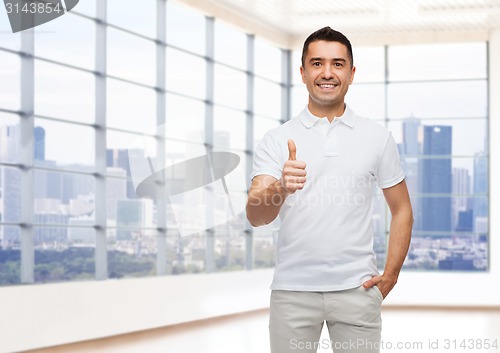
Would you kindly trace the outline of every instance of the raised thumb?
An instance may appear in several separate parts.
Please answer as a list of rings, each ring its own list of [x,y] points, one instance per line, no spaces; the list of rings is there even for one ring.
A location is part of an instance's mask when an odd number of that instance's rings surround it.
[[[296,160],[296,146],[293,140],[291,139],[289,140],[288,140],[289,160]]]

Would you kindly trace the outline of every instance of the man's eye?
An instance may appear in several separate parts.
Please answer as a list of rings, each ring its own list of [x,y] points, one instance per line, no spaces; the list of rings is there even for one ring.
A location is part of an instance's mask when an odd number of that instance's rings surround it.
[[[335,63],[335,66],[338,67],[342,67],[343,66],[342,63]]]
[[[311,65],[316,66],[320,66],[320,63],[319,62],[315,62]]]

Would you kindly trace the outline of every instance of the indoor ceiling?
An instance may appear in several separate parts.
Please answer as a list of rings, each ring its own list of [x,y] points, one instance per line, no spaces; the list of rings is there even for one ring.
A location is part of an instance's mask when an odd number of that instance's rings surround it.
[[[297,42],[302,42],[307,35],[318,28],[328,25],[343,32],[350,37],[354,37],[359,41],[369,41],[378,38],[389,38],[396,36],[438,36],[452,33],[470,38],[470,34],[485,34],[492,30],[500,29],[500,0],[181,0],[211,13],[218,17],[248,30],[260,28],[265,36],[275,37],[275,41],[292,46]]]

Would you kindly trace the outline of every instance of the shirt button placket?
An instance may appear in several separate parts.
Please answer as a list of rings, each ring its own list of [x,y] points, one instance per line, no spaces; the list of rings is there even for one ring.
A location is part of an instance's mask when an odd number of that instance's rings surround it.
[[[338,123],[339,122],[335,121],[330,124],[329,123],[328,129],[326,134],[325,149],[325,156],[336,156],[338,155],[337,144],[337,132],[338,128],[337,125]]]

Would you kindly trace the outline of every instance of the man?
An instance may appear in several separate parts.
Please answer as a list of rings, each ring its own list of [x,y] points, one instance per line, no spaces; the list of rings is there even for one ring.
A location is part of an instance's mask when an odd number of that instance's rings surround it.
[[[329,331],[331,348],[336,352],[378,352],[381,332],[381,303],[395,285],[409,246],[413,221],[412,210],[395,140],[387,129],[365,118],[358,117],[343,101],[355,74],[351,44],[345,36],[329,27],[325,27],[311,34],[304,43],[300,73],[309,93],[308,104],[298,116],[266,134],[255,151],[254,168],[247,206],[247,218],[254,227],[270,223],[279,215],[281,222],[270,306],[270,336],[272,353],[299,352],[314,352],[325,343],[318,340],[325,320]],[[386,264],[383,274],[379,274],[373,249],[372,204],[375,182],[382,190],[392,215]]]

